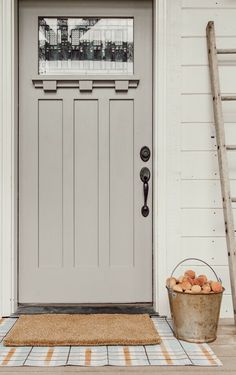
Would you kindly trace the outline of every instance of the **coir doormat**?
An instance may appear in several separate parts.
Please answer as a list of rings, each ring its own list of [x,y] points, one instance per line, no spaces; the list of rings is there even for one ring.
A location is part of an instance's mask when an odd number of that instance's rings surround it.
[[[86,345],[90,346],[111,345],[137,345],[160,344],[160,339],[152,321],[148,314],[56,314],[43,314],[39,315],[22,315],[11,330],[4,340],[4,345],[9,346],[82,346]]]
[[[173,334],[171,320],[158,317],[152,317],[152,320],[161,338],[161,343],[156,345],[118,346],[66,346],[44,347],[31,346],[13,347],[7,347],[3,345],[3,340],[12,327],[16,324],[17,318],[6,318],[0,319],[0,367],[23,366],[41,366],[45,367],[66,366],[159,366],[222,366],[221,362],[214,353],[208,344],[201,344],[189,343],[182,341],[176,339]]]

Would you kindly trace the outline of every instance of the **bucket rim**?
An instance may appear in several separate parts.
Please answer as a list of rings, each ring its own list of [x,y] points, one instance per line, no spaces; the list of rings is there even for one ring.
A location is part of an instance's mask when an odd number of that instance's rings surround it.
[[[211,293],[213,292],[205,293],[200,292],[198,293],[188,293],[177,291],[175,291],[167,286],[166,285],[166,289],[167,289],[169,293],[178,293],[178,294],[191,296],[196,295],[206,296],[210,296],[218,294],[223,294],[225,292],[225,288],[223,287],[222,286],[223,290],[220,292],[215,292]]]

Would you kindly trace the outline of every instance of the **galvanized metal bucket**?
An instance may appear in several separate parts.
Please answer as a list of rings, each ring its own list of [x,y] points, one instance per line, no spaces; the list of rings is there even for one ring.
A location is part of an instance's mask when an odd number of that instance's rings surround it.
[[[181,292],[177,292],[167,287],[174,332],[177,338],[185,341],[198,343],[211,342],[216,339],[222,297],[224,290],[222,292],[205,294],[201,293],[191,294]],[[201,262],[208,266],[213,272],[218,282],[221,281],[211,266],[199,259],[195,258],[187,258],[177,264],[177,265],[172,272],[171,277],[177,268],[183,263],[190,260],[196,260]]]

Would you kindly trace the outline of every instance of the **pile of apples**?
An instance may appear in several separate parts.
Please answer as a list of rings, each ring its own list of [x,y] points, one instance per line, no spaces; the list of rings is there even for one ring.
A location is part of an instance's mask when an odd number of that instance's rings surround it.
[[[196,273],[192,270],[187,270],[184,274],[179,277],[180,278],[171,277],[166,280],[166,286],[174,291],[188,293],[202,293],[206,294],[213,293],[218,293],[223,291],[223,288],[221,282],[208,280],[207,276],[205,275],[200,275],[196,277]]]

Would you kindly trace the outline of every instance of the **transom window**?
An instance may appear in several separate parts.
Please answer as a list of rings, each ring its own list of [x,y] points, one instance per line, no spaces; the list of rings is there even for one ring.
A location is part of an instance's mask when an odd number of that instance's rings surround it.
[[[61,17],[39,17],[39,75],[57,74],[133,74],[134,54],[133,27],[133,18],[101,18],[87,17],[83,18]]]

